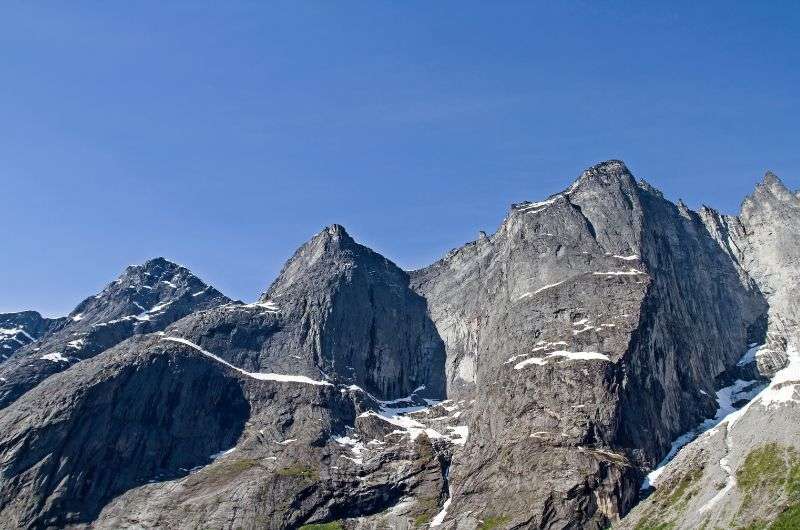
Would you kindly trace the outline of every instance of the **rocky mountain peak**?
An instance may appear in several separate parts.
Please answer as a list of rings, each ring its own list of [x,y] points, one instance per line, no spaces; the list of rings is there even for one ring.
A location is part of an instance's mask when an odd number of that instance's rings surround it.
[[[60,323],[62,319],[52,319],[46,318],[36,311],[23,311],[11,313],[0,313],[0,363],[9,358],[14,352],[39,338],[51,329]]]
[[[120,276],[98,293],[85,299],[65,318],[47,325],[45,331],[37,335],[31,334],[33,339],[22,346],[3,364],[0,377],[0,409],[43,380],[75,363],[89,358],[132,336],[163,330],[166,326],[193,312],[231,302],[228,298],[201,280],[184,267],[160,257],[149,260],[142,264],[127,267]]]
[[[586,178],[611,179],[633,179],[632,175],[624,162],[620,160],[612,159],[596,164],[585,170],[578,179],[578,182]]]
[[[753,192],[743,201],[741,209],[741,218],[748,219],[754,216],[767,216],[782,215],[782,211],[787,208],[791,210],[800,210],[800,199],[788,189],[778,176],[768,170],[763,178],[756,186]]]
[[[765,435],[796,447],[800,397],[798,311],[800,209],[777,177],[768,173],[747,201],[753,216],[733,217],[672,202],[644,181],[637,182],[623,162],[611,159],[586,169],[568,189],[539,202],[517,204],[493,236],[483,234],[431,266],[410,273],[353,239],[340,224],[323,228],[294,253],[258,303],[233,303],[179,265],[160,257],[132,267],[49,331],[17,351],[0,368],[0,516],[14,527],[138,528],[203,526],[282,529],[320,526],[345,529],[435,527],[446,528],[650,528],[676,522],[676,528],[699,528],[708,513],[719,512],[707,527],[745,527],[752,520],[729,520],[751,512],[746,490],[736,491],[735,471]],[[695,452],[682,450],[687,475],[652,469],[671,459],[682,445],[717,423]],[[656,487],[644,517],[631,524],[619,521],[637,502],[646,473]],[[766,393],[727,425],[724,418],[760,390],[773,372],[776,378]],[[785,460],[796,468],[797,448]],[[772,487],[752,499],[771,499]]]
[[[210,287],[187,269],[162,257],[157,257],[138,265],[128,266],[118,278],[106,286],[101,292],[86,299],[77,306],[69,316],[72,321],[77,322],[82,321],[86,324],[94,324],[146,313],[156,308],[157,309],[186,295],[198,296],[204,292],[219,295],[217,291]]]

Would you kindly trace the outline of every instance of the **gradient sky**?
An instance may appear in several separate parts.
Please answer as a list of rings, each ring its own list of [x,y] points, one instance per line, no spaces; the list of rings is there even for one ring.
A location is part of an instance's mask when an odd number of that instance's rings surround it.
[[[704,202],[731,214],[768,168],[794,189],[800,186],[800,8],[796,2],[485,2],[291,2],[6,2],[0,8],[0,228],[0,311],[36,309],[48,315],[65,314],[84,297],[99,290],[126,266],[160,254],[183,264],[233,298],[251,300],[270,283],[294,249],[327,224],[342,223],[354,237],[408,269],[429,264],[450,249],[475,238],[479,230],[494,232],[512,202],[541,199],[568,186],[584,168],[604,159],[622,158],[636,175],[695,208]]]

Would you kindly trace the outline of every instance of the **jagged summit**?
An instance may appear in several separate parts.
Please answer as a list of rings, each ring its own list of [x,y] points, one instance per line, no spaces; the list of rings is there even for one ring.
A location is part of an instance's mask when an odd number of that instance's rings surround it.
[[[14,352],[36,340],[60,323],[64,319],[54,319],[46,318],[36,311],[27,311],[4,313],[0,313],[0,363],[9,358]]]
[[[601,189],[611,186],[615,187],[630,188],[636,185],[636,181],[623,161],[612,159],[596,164],[585,170],[578,177],[569,187],[562,191],[554,194],[541,201],[536,202],[526,201],[512,204],[512,211],[539,211],[545,207],[558,202],[568,202],[571,196],[579,191],[591,190],[595,188]]]
[[[745,220],[755,217],[786,215],[786,210],[793,211],[800,209],[800,200],[782,181],[779,177],[768,170],[761,181],[757,183],[753,192],[742,201],[740,216]],[[794,213],[789,215],[798,215]]]
[[[723,216],[705,206],[698,212],[671,201],[644,181],[637,182],[623,162],[609,159],[582,172],[570,187],[542,202],[516,205],[493,236],[482,234],[429,267],[408,273],[352,238],[340,224],[324,227],[294,253],[257,304],[231,303],[184,268],[161,257],[133,266],[55,327],[20,348],[0,368],[0,518],[15,527],[178,528],[199,526],[285,529],[321,525],[345,529],[435,527],[448,530],[474,528],[644,528],[753,527],[748,495],[733,479],[750,451],[766,440],[792,445],[785,463],[800,463],[800,398],[799,345],[800,209],[777,177],[768,173],[749,198],[752,215]],[[753,495],[765,525],[796,498],[776,497],[773,489]],[[679,453],[677,462],[658,479],[658,466],[670,459],[681,445],[718,420],[707,438]],[[776,374],[769,393],[743,408],[736,428],[722,418],[764,387],[770,374]],[[620,521],[638,501],[644,477],[657,489],[644,503],[644,518]]]
[[[47,326],[46,331],[16,351],[0,368],[0,409],[50,376],[99,353],[132,336],[163,330],[166,326],[193,312],[231,302],[228,298],[183,267],[159,256],[138,265],[129,266],[100,292],[84,299],[67,317]]]

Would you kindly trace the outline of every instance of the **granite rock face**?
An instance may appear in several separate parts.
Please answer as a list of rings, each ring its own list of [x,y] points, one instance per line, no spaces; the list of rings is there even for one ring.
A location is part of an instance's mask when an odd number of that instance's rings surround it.
[[[701,215],[720,245],[756,284],[768,303],[766,332],[740,360],[739,380],[719,392],[720,403],[740,397],[740,408],[734,407],[717,416],[711,427],[678,452],[675,458],[664,466],[654,483],[655,491],[621,522],[620,528],[634,528],[670,524],[675,528],[765,528],[774,523],[778,529],[798,526],[797,514],[800,510],[800,483],[796,474],[800,468],[800,346],[798,312],[800,305],[800,200],[773,173],[768,173],[752,194],[744,200],[739,217],[723,216],[708,208],[701,211]]]
[[[179,267],[160,259],[129,270],[116,282],[16,350],[2,368],[0,424],[0,519],[22,528],[294,528],[321,523],[344,529],[481,528],[595,529],[666,522],[690,529],[706,521],[728,528],[730,511],[740,509],[736,525],[775,519],[794,500],[792,487],[780,491],[775,503],[748,508],[754,495],[766,495],[763,482],[731,481],[748,461],[777,454],[789,478],[800,453],[794,446],[797,366],[798,198],[769,174],[735,217],[673,203],[644,181],[637,181],[621,161],[608,161],[586,170],[570,188],[543,201],[514,204],[498,231],[454,250],[430,266],[410,273],[355,241],[338,224],[327,227],[299,249],[256,303],[232,302]],[[711,427],[650,478],[656,490],[636,507],[645,474],[675,455],[677,446]],[[692,491],[680,505],[697,512],[722,490],[700,518],[663,505]],[[63,354],[67,361],[42,359],[49,352]]]
[[[661,460],[673,439],[713,413],[716,405],[711,397],[718,377],[735,364],[750,340],[763,334],[764,300],[753,283],[740,275],[695,213],[669,202],[649,186],[636,182],[622,163],[613,161],[588,169],[571,188],[543,202],[516,204],[497,233],[457,250],[435,265],[414,273],[414,285],[428,300],[432,315],[448,347],[448,381],[453,393],[476,399],[475,419],[461,464],[456,460],[453,469],[458,483],[452,505],[456,528],[475,526],[482,517],[501,517],[512,527],[555,528],[603,528],[629,510],[636,500],[641,471]]]

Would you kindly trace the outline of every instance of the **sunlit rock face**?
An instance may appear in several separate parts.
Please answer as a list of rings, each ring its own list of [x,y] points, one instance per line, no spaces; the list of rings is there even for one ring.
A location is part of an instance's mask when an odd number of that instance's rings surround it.
[[[567,189],[544,200],[514,204],[495,234],[483,234],[424,269],[408,272],[356,241],[338,224],[323,229],[295,252],[274,282],[253,304],[231,301],[181,267],[160,259],[132,268],[64,319],[9,322],[30,334],[0,367],[0,518],[20,527],[164,528],[207,527],[293,529],[317,523],[333,528],[606,528],[668,523],[684,528],[740,526],[777,519],[794,502],[790,488],[755,509],[749,499],[767,497],[759,481],[748,481],[748,462],[778,455],[790,477],[795,460],[797,363],[798,197],[769,174],[734,217],[672,203],[651,185],[635,178],[621,161],[611,160],[589,168]]]

